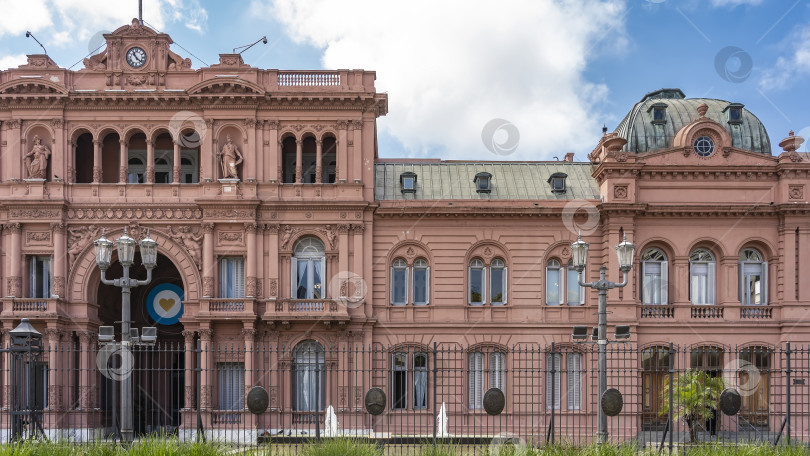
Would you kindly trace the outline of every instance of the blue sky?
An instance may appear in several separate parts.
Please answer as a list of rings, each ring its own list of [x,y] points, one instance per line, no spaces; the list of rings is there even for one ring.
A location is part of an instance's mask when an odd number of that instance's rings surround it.
[[[573,151],[583,161],[599,139],[603,122],[611,131],[644,93],[665,87],[679,87],[689,97],[712,97],[743,103],[766,124],[774,150],[791,129],[810,137],[810,117],[803,101],[810,98],[810,1],[742,0],[579,0],[561,1],[539,0],[408,2],[381,2],[374,0],[254,0],[238,2],[195,0],[144,0],[144,20],[174,37],[176,53],[192,57],[194,68],[218,62],[218,55],[267,35],[269,44],[256,46],[243,54],[247,63],[260,68],[299,69],[363,68],[377,71],[377,88],[389,94],[389,115],[378,120],[380,157],[431,157],[451,159],[514,160],[549,160]],[[63,0],[0,0],[0,68],[19,65],[26,54],[42,51],[24,32],[30,29],[60,66],[70,67],[101,42],[98,33],[113,30],[137,15],[137,0]],[[494,118],[513,124],[521,136],[513,152],[491,153],[482,140],[482,129]],[[495,131],[495,142],[510,140],[504,131]]]

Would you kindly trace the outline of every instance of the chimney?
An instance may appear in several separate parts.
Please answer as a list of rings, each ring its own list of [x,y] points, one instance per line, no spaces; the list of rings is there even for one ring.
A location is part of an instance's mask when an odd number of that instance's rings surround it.
[[[564,158],[564,162],[568,162],[570,163],[574,161],[574,155],[576,155],[572,152],[569,152],[568,154],[567,152]]]

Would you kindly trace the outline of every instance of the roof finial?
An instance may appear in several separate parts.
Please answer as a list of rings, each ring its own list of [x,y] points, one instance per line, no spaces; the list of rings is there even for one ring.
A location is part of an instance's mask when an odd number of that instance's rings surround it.
[[[708,106],[705,102],[698,105],[697,110],[701,118],[705,116],[705,115],[708,110]]]

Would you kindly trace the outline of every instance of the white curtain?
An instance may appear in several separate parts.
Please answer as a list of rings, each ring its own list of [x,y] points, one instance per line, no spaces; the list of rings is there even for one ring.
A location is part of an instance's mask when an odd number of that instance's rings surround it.
[[[297,264],[298,268],[297,275],[297,290],[296,295],[298,299],[306,299],[310,298],[308,291],[308,272],[309,260],[298,260]]]

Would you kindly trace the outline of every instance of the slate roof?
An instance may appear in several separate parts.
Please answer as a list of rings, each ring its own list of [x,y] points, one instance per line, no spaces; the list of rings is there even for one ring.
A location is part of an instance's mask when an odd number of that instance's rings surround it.
[[[622,151],[641,153],[671,147],[675,136],[678,131],[698,118],[697,106],[705,102],[708,106],[706,117],[717,122],[725,128],[731,136],[733,147],[769,155],[772,154],[769,137],[763,124],[755,115],[743,107],[741,124],[729,124],[724,111],[732,102],[717,99],[701,98],[683,98],[683,93],[677,89],[663,89],[648,94],[638,103],[632,109],[616,128],[616,133],[628,141]],[[666,124],[654,125],[651,121],[650,106],[660,103],[666,104]]]
[[[375,200],[433,200],[444,199],[469,200],[550,200],[599,199],[599,187],[591,175],[591,163],[553,162],[470,162],[448,161],[426,161],[388,162],[381,160],[375,164]],[[492,176],[491,193],[477,193],[473,179],[478,172],[489,172]],[[416,192],[411,194],[401,192],[400,175],[407,170],[417,174]],[[548,180],[551,175],[558,172],[566,173],[566,193],[553,193]]]

